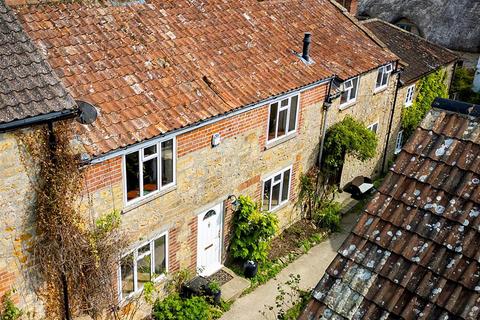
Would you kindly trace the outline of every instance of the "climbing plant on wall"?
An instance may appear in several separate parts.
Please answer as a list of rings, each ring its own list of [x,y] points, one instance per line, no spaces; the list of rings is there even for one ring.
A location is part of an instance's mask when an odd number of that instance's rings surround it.
[[[377,138],[375,133],[369,129],[362,123],[349,116],[348,115],[345,119],[335,124],[327,130],[325,138],[323,163],[322,170],[328,174],[336,174],[342,168],[346,154],[352,156],[362,161],[365,161],[375,156],[377,144]]]
[[[404,137],[409,137],[420,123],[430,109],[435,98],[440,97],[444,98],[448,97],[448,90],[445,82],[446,72],[442,69],[440,69],[423,78],[419,82],[417,89],[418,94],[414,102],[411,106],[407,107],[402,110],[402,124],[404,135]]]
[[[118,258],[125,241],[119,230],[120,216],[118,210],[96,219],[95,212],[90,217],[80,211],[78,202],[81,196],[84,178],[80,166],[78,154],[70,146],[72,139],[71,124],[63,123],[50,128],[43,127],[17,134],[22,153],[22,161],[30,174],[31,182],[35,195],[35,202],[32,209],[33,213],[31,219],[34,225],[36,234],[34,238],[30,263],[37,279],[34,284],[37,292],[44,302],[46,319],[70,319],[76,316],[87,314],[96,319],[108,309],[114,310],[118,302],[115,286],[115,277]]]

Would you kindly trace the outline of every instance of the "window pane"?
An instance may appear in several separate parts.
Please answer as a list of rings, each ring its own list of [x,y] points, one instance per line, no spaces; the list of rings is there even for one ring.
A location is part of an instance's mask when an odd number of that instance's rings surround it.
[[[137,290],[141,289],[145,283],[151,281],[151,254],[148,254],[142,258],[137,260]]]
[[[284,177],[282,189],[282,195],[281,200],[284,201],[288,200],[289,190],[290,172],[290,170],[288,170],[284,173]]]
[[[353,79],[352,80],[352,87],[349,99],[352,100],[350,99],[354,99],[356,98],[358,82],[359,78],[358,77]]]
[[[286,129],[287,113],[287,109],[286,109],[279,112],[279,118],[278,129],[277,138],[286,134]]]
[[[288,131],[292,131],[296,129],[296,121],[298,106],[298,96],[294,96],[291,98],[291,102],[290,111]]]
[[[274,177],[274,182],[277,182],[281,180],[282,174],[279,174]]]
[[[154,158],[144,162],[143,165],[143,195],[146,195],[158,189],[158,171],[157,167],[158,161],[157,157]]]
[[[125,156],[126,170],[127,200],[131,200],[136,198],[140,196],[140,192],[139,185],[140,187],[139,176],[139,152],[135,152]]]
[[[154,271],[155,275],[160,275],[164,273],[166,269],[166,253],[165,240],[165,236],[162,236],[154,241]]]
[[[288,103],[289,99],[285,99],[281,101],[281,107],[284,107],[288,105]]]
[[[162,142],[161,146],[162,158],[161,156],[162,178],[162,186],[168,185],[173,182],[174,170],[174,163],[173,140],[174,139]]]
[[[126,297],[127,296],[134,291],[134,275],[133,258],[133,254],[130,254],[122,259],[121,260],[121,283],[122,297]]]
[[[383,68],[380,68],[378,71],[376,83],[376,87],[380,87],[382,86],[382,82],[384,71],[383,73]]]
[[[266,211],[269,210],[270,189],[271,187],[271,180],[268,180],[264,182],[263,201],[262,210]]]
[[[275,138],[276,136],[276,127],[277,119],[278,103],[273,103],[270,107],[270,112],[268,140],[271,140]]]
[[[349,98],[350,89],[345,91],[341,93],[341,99],[340,103],[343,104],[347,102],[348,102]]]
[[[384,72],[386,73],[383,74],[382,85],[382,86],[386,85],[388,81],[388,79],[389,73]]]
[[[271,209],[272,209],[278,206],[280,202],[280,183],[278,183],[272,187],[272,192]]]
[[[156,151],[157,147],[158,146],[155,145],[148,147],[144,149],[144,157],[147,157],[151,155],[156,154],[157,150]]]
[[[138,256],[140,256],[145,253],[148,253],[150,250],[150,243],[147,244],[143,246],[138,249]]]

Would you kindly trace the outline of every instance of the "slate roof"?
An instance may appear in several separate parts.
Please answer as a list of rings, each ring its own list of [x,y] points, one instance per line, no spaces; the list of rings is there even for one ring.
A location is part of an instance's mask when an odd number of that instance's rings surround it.
[[[406,84],[410,82],[415,81],[419,78],[431,72],[456,60],[457,56],[451,51],[404,30],[387,22],[377,19],[369,19],[361,23],[376,35],[391,51],[401,58],[401,60],[408,64],[404,69],[401,75],[401,80]]]
[[[480,319],[480,118],[436,109],[432,109],[404,147],[374,198],[368,203],[356,226],[342,245],[337,255],[314,290],[313,297],[300,319]]]
[[[26,30],[47,53],[50,63],[74,97],[97,105],[101,111],[97,120],[90,128],[84,128],[83,140],[90,154],[98,155],[184,127],[304,86],[336,74],[342,78],[348,78],[398,59],[347,17],[341,9],[327,0],[291,0],[269,1],[247,0],[174,0],[147,0],[145,4],[115,5],[77,2],[18,7],[18,13]],[[312,32],[311,56],[316,63],[307,66],[291,50],[301,51],[304,32]]]
[[[5,5],[4,0],[0,0],[0,123],[5,123],[52,112],[75,108],[75,103],[51,68],[22,28],[12,11]]]

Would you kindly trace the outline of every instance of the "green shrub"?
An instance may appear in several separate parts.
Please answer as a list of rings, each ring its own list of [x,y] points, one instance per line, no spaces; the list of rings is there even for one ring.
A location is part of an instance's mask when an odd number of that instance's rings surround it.
[[[206,319],[204,320],[216,319],[220,317],[222,313],[222,311],[210,305],[204,297],[195,296],[188,299],[182,299],[176,292],[162,300],[157,300],[154,305],[152,315],[155,320],[191,320]]]
[[[22,314],[22,311],[17,307],[15,305],[11,299],[11,294],[12,293],[8,292],[3,295],[2,302],[0,312],[0,320],[15,320],[19,318]]]
[[[239,207],[235,213],[233,222],[234,228],[230,252],[232,257],[247,260],[262,262],[266,261],[269,250],[269,244],[272,237],[276,234],[278,227],[278,219],[274,214],[267,212],[261,212],[256,204],[248,197],[240,196],[238,200],[239,202]]]
[[[338,202],[334,202],[325,203],[315,212],[313,218],[316,224],[321,227],[328,229],[335,232],[340,230],[341,216],[340,211],[342,206]]]
[[[472,86],[474,79],[474,71],[466,68],[462,67],[456,69],[452,86],[452,92],[457,93],[458,95],[458,99],[465,102],[476,104],[480,104],[480,92],[476,93],[472,90]]]

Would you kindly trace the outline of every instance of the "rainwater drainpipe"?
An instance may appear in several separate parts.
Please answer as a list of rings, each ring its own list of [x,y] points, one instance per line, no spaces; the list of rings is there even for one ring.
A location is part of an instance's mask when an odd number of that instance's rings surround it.
[[[331,91],[331,87],[332,87],[335,76],[330,79],[327,95],[323,104],[323,117],[322,130],[320,139],[320,146],[318,160],[318,168],[320,169],[322,162],[324,143],[326,131],[327,123],[327,115],[328,111],[332,104],[330,95]]]
[[[389,121],[388,127],[388,131],[384,150],[383,157],[382,172],[385,172],[386,169],[388,149],[392,128],[393,121],[395,110],[397,99],[399,89],[401,85],[400,77],[401,73],[401,72],[398,68],[398,61],[397,59],[395,68],[397,75],[397,81],[395,87],[395,93]]]

